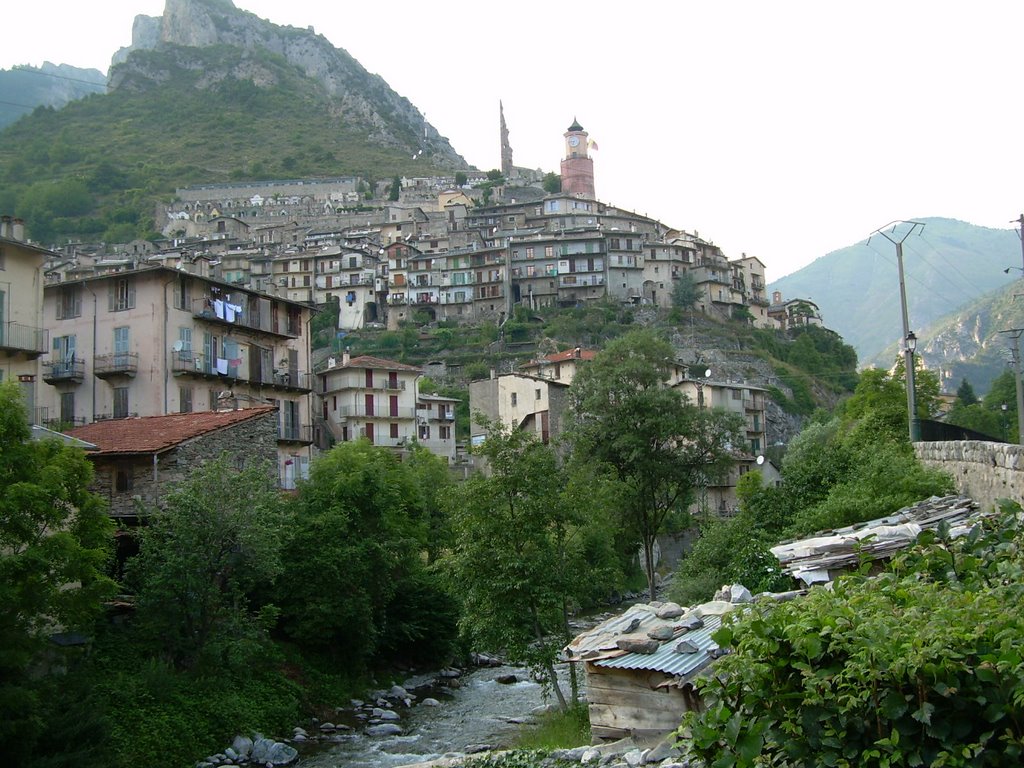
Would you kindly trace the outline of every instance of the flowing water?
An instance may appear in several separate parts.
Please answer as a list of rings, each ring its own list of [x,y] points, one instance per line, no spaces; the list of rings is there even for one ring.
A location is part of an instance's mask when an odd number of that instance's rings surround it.
[[[460,687],[406,688],[418,696],[410,708],[397,704],[395,709],[401,716],[402,734],[393,736],[371,737],[358,730],[338,736],[339,742],[328,746],[324,743],[301,745],[299,768],[384,768],[434,759],[450,752],[469,752],[482,745],[497,749],[509,747],[523,723],[532,721],[531,712],[552,701],[545,696],[541,685],[533,681],[528,671],[517,667],[502,666],[479,669],[465,674],[459,679]],[[437,699],[441,705],[433,707],[418,703],[428,696]],[[513,674],[518,681],[510,684],[499,683],[496,679]],[[562,690],[568,692],[567,683]]]

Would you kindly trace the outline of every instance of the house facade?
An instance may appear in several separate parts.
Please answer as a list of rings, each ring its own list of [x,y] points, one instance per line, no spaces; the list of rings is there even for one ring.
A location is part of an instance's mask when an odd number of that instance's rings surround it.
[[[4,215],[0,220],[0,381],[16,381],[22,393],[30,423],[43,425],[49,419],[46,399],[42,397],[39,359],[49,350],[49,335],[45,326],[43,308],[43,266],[47,258],[57,256],[51,252],[26,242],[23,222]]]
[[[288,487],[307,470],[313,443],[309,333],[311,306],[265,295],[189,272],[182,263],[176,270],[161,266],[114,270],[75,277],[57,273],[48,274],[43,299],[45,322],[51,330],[51,345],[42,363],[42,379],[47,385],[39,395],[52,423],[67,427],[108,420],[270,405],[278,411],[278,466],[282,482]]]

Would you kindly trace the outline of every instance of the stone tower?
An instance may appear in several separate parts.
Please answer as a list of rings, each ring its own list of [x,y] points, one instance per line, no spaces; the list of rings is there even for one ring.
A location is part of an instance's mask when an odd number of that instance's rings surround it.
[[[500,169],[503,176],[507,179],[512,179],[514,170],[512,150],[509,141],[509,134],[503,112],[503,104],[499,100],[500,130],[501,154],[501,164]]]
[[[565,157],[561,162],[561,188],[563,193],[569,194],[590,199],[596,199],[594,180],[593,160],[588,156],[588,134],[574,117],[573,123],[569,127],[564,135],[566,152]]]

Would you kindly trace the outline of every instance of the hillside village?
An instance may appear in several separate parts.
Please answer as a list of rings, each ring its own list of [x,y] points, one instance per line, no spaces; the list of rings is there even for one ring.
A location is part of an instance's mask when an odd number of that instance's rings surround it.
[[[117,245],[72,243],[51,250],[27,241],[22,223],[5,216],[0,233],[10,284],[34,289],[11,291],[5,300],[5,377],[20,381],[35,423],[57,429],[80,429],[108,455],[128,453],[126,432],[93,426],[103,422],[191,413],[190,426],[178,425],[180,441],[203,433],[210,412],[272,406],[276,415],[276,456],[282,487],[293,488],[319,450],[360,438],[401,451],[415,441],[455,465],[466,463],[466,447],[455,440],[454,399],[419,392],[425,369],[376,356],[313,355],[309,322],[318,308],[337,300],[339,333],[428,322],[503,323],[519,308],[575,307],[604,298],[639,307],[671,308],[673,287],[685,277],[696,289],[695,310],[712,317],[744,319],[756,327],[780,329],[823,322],[813,302],[765,295],[764,262],[749,255],[730,260],[713,242],[641,215],[603,204],[596,198],[587,132],[575,120],[565,132],[560,193],[545,194],[540,174],[512,166],[503,114],[501,183],[477,173],[454,177],[403,179],[389,187],[393,200],[368,199],[365,180],[346,178],[211,185],[179,189],[177,201],[159,211],[168,240]],[[532,429],[545,442],[558,436],[564,397],[581,350],[554,353],[471,387],[471,408],[510,426]],[[701,405],[742,413],[747,425],[747,464],[766,447],[765,389],[679,364],[670,383]],[[142,468],[109,484],[115,509],[127,498],[154,498],[158,491],[143,492]],[[724,490],[711,503],[724,511],[735,504]]]

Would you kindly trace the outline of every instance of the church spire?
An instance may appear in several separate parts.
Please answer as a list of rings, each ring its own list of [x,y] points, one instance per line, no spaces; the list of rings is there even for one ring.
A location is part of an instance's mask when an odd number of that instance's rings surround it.
[[[507,179],[511,178],[513,174],[513,167],[512,150],[509,141],[509,135],[503,111],[503,103],[499,99],[500,132],[501,149],[500,158],[500,169],[503,176]]]

